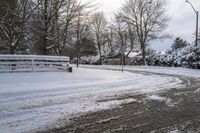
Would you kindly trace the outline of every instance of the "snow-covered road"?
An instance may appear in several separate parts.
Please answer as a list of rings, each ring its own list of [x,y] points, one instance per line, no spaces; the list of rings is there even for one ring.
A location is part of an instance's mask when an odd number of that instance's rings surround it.
[[[138,74],[127,72],[122,73],[119,71],[86,69],[81,68],[75,69],[73,73],[61,72],[28,73],[1,73],[0,76],[0,133],[21,132],[34,132],[40,130],[62,126],[72,117],[86,112],[112,108],[120,105],[124,103],[134,102],[134,99],[115,100],[111,100],[103,102],[97,102],[109,98],[111,99],[116,96],[128,93],[150,93],[168,89],[181,87],[182,81],[178,78],[169,76]]]

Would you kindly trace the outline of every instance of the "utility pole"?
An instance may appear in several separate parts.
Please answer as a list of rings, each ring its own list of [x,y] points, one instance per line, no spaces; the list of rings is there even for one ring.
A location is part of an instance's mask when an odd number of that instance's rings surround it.
[[[196,19],[196,47],[198,44],[198,20],[199,12],[197,10],[196,14],[197,18]]]
[[[186,0],[186,4],[187,2],[193,9],[196,15],[196,37],[195,44],[197,47],[198,43],[198,18],[199,14],[198,11],[197,11],[189,0]]]

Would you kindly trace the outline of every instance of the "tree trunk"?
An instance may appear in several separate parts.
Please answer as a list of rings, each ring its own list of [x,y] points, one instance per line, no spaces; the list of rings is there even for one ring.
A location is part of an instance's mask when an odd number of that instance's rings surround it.
[[[44,32],[43,43],[43,47],[42,54],[47,55],[47,45],[48,41],[47,41],[48,27],[48,17],[47,12],[48,4],[48,0],[45,0],[44,3]]]
[[[79,66],[79,53],[77,51],[77,62],[76,63],[78,69]]]
[[[143,65],[146,66],[146,47],[144,42],[142,45],[142,55],[143,61]]]
[[[13,54],[11,55],[15,54],[15,47],[14,46],[10,46],[10,54]]]
[[[101,50],[101,46],[99,42],[98,43],[98,49],[100,57],[100,65],[103,65],[102,56]]]

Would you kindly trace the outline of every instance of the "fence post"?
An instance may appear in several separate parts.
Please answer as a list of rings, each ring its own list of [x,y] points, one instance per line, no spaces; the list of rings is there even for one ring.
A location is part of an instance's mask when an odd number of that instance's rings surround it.
[[[32,59],[32,71],[34,71],[35,70],[34,65],[34,59]]]

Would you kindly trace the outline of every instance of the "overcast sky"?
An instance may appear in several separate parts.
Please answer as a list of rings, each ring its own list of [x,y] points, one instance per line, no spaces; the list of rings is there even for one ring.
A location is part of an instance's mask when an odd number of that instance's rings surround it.
[[[174,37],[178,37],[179,35],[181,37],[189,42],[193,42],[195,40],[194,36],[196,24],[196,16],[193,10],[190,6],[190,5],[185,2],[185,0],[167,0],[169,4],[168,5],[168,14],[171,18],[168,29],[165,31],[171,34],[173,34]],[[120,7],[125,0],[99,0],[99,1],[101,4],[101,10],[103,10],[108,18],[112,18],[114,12],[116,12]],[[152,42],[152,44],[151,46],[155,49],[160,51],[164,51],[170,48],[170,44],[173,42],[169,40],[166,40],[162,42],[155,41],[157,42]],[[200,11],[200,0],[190,0],[196,9]]]

